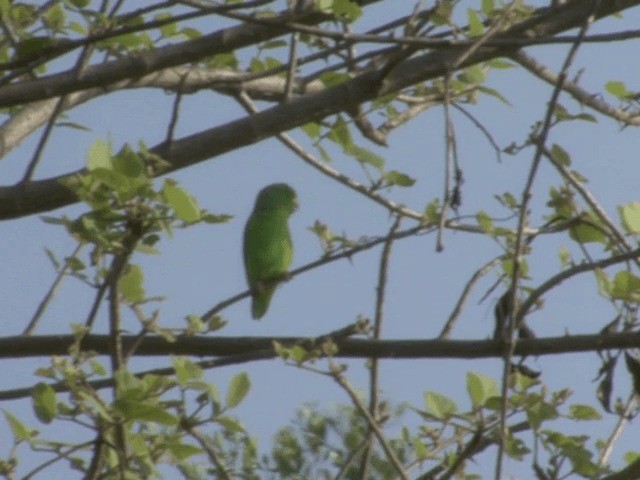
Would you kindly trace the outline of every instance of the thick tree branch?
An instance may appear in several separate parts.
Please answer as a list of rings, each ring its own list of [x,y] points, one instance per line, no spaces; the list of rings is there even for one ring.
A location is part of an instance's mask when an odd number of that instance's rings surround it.
[[[410,359],[443,358],[471,359],[486,358],[501,358],[505,344],[500,340],[441,340],[437,339],[417,340],[413,339],[379,340],[346,338],[334,340],[338,349],[337,358],[367,358]],[[303,337],[178,337],[172,343],[161,337],[148,336],[141,341],[137,335],[122,336],[123,347],[127,349],[134,343],[139,344],[133,356],[165,356],[169,354],[202,357],[216,356],[221,357],[240,355],[258,351],[273,350],[273,341],[286,346],[292,345],[313,346],[315,338]],[[514,351],[514,356],[536,356],[618,349],[640,348],[640,333],[624,333],[563,336],[519,340]],[[69,347],[77,340],[74,335],[46,335],[29,337],[17,336],[0,338],[0,358],[13,358],[44,357],[52,355],[67,355]],[[81,343],[83,349],[102,355],[110,355],[110,336],[97,334],[84,337]]]
[[[334,87],[269,109],[257,114],[182,138],[172,143],[154,146],[152,152],[164,158],[170,165],[166,170],[156,172],[162,174],[181,169],[273,136],[281,132],[342,111],[346,111],[362,103],[415,84],[441,76],[457,63],[466,50],[457,47],[413,57],[400,63],[387,75],[381,78],[378,70],[369,71]],[[104,72],[101,65],[88,68],[74,84],[67,84],[66,73],[54,76],[52,85],[47,78],[39,80],[33,91],[27,89],[28,95],[3,91],[8,88],[14,89],[27,83],[0,90],[0,106],[35,100],[114,82],[201,58],[205,49],[208,54],[218,51],[213,47],[231,50],[255,42],[258,36],[274,36],[273,31],[279,29],[253,26],[237,27],[203,37],[195,41],[171,46],[146,54],[106,64],[109,68]],[[0,219],[14,218],[65,206],[76,201],[75,196],[58,182],[63,176],[0,189]],[[519,35],[531,38],[548,36],[580,25],[591,2],[573,1],[554,11],[553,15],[534,17],[512,27],[499,36],[511,37]],[[509,55],[518,48],[484,46],[458,66],[462,68],[493,58]],[[640,4],[640,0],[622,0],[615,2],[602,2],[596,13],[596,19]],[[252,32],[251,41],[244,37]],[[46,95],[37,89],[45,87]],[[384,78],[384,88],[380,88],[380,83]]]

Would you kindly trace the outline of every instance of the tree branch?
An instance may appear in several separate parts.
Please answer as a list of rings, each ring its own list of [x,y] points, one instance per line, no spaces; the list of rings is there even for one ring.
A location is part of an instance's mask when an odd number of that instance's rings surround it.
[[[352,79],[333,87],[241,119],[179,139],[169,144],[163,143],[154,147],[151,152],[160,156],[170,164],[165,170],[156,172],[156,175],[165,174],[271,137],[281,132],[342,111],[346,111],[362,103],[411,85],[442,76],[453,65],[457,63],[466,50],[455,47],[410,58],[398,64],[384,79],[384,88],[379,88],[380,70],[365,72]],[[217,51],[229,51],[251,43],[284,33],[276,28],[250,25],[230,29],[205,36],[191,42],[168,46],[153,52],[89,68],[71,84],[68,72],[17,85],[10,85],[0,90],[0,106],[41,99],[97,86],[105,86],[111,83],[201,58]],[[76,197],[58,182],[62,179],[78,172],[67,175],[31,182],[27,184],[0,188],[0,219],[14,218],[61,207],[76,202]],[[553,15],[536,16],[512,27],[497,37],[521,35],[529,37],[548,36],[580,25],[584,18],[585,1],[573,1],[554,11]],[[472,54],[458,67],[462,68],[494,58],[508,55],[518,48],[484,46]],[[616,2],[602,2],[595,14],[597,18],[621,11],[639,4],[640,0],[620,0]]]

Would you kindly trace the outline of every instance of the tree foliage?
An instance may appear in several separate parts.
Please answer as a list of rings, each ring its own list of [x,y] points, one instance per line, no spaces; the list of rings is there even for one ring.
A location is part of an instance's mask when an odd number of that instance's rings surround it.
[[[519,0],[400,2],[389,0],[255,0],[140,2],[73,0],[15,2],[0,0],[0,109],[0,152],[18,173],[16,183],[0,186],[0,217],[8,224],[40,212],[46,229],[65,229],[73,254],[46,250],[57,276],[31,319],[21,319],[20,335],[5,330],[2,358],[45,357],[49,363],[34,370],[22,388],[0,391],[1,399],[32,403],[33,418],[3,407],[7,428],[0,457],[0,473],[6,478],[48,478],[53,468],[87,479],[171,478],[414,479],[480,478],[490,470],[501,479],[506,457],[539,479],[569,478],[631,479],[640,477],[640,450],[616,444],[618,434],[637,411],[640,377],[638,322],[640,203],[631,200],[608,210],[589,188],[584,162],[557,132],[567,125],[578,131],[594,123],[630,128],[639,124],[638,94],[619,71],[596,92],[583,87],[575,70],[577,55],[613,41],[622,46],[638,38],[637,30],[591,33],[613,16],[637,14],[639,0],[526,2]],[[206,210],[185,185],[170,175],[267,139],[275,139],[316,173],[365,199],[391,220],[379,235],[356,237],[319,220],[308,228],[322,246],[316,260],[291,271],[292,282],[306,272],[378,248],[379,254],[373,315],[317,337],[225,337],[226,309],[249,296],[248,290],[216,304],[200,316],[185,311],[186,322],[179,327],[161,322],[162,299],[147,290],[142,256],[159,255],[159,241],[171,242],[175,231],[203,227],[211,238],[224,231],[232,217],[224,212]],[[437,338],[385,339],[381,332],[395,244],[430,233],[439,252],[452,232],[469,237],[469,246],[489,240],[499,252],[487,263],[480,262],[462,289],[446,300],[454,308]],[[304,404],[293,414],[276,411],[283,424],[268,446],[260,445],[238,413],[252,393],[251,362],[267,359],[333,382],[350,402],[338,405]],[[143,102],[147,90],[167,93],[165,134],[153,145],[137,137],[117,146],[104,128],[83,158],[55,159],[47,151],[61,132],[85,132],[86,126],[74,120],[74,112],[130,90]],[[422,405],[380,394],[380,370],[385,358],[501,358],[504,373],[495,379],[470,369],[465,378],[466,398],[454,398],[425,383]],[[544,300],[580,274],[593,277],[596,287],[586,295],[600,298],[612,314],[588,334],[537,338],[528,321],[533,312],[545,312]],[[476,112],[482,101],[511,106],[510,92],[493,81],[514,69],[549,88],[545,105],[525,136],[503,146]],[[481,134],[497,160],[487,175],[506,167],[507,159],[527,160],[525,180],[493,193],[492,209],[466,204],[459,131],[462,120]],[[443,153],[419,160],[444,173],[440,196],[421,189],[419,165],[388,158],[383,147],[425,111],[442,111]],[[532,355],[560,354],[567,365],[576,351],[589,352],[600,362],[592,402],[572,397],[571,386],[554,388],[545,383],[547,374],[528,366]],[[36,335],[61,283],[73,277],[93,296],[83,319],[68,330],[59,322],[55,336]],[[494,299],[493,338],[450,339],[469,298],[491,271],[496,279],[483,296]],[[238,105],[243,114],[236,119],[219,117],[184,135],[179,127],[190,115],[184,99],[203,92]],[[366,361],[368,381],[366,394],[354,385],[345,357]],[[223,385],[207,373],[245,362],[250,365]],[[544,167],[553,172],[544,201],[531,199]],[[547,67],[535,54],[544,45],[560,57],[559,67]],[[143,370],[135,361],[147,355],[163,359],[164,366]],[[391,200],[407,191],[420,193],[421,204]],[[601,433],[603,418],[616,428]],[[533,255],[539,244],[545,255]]]

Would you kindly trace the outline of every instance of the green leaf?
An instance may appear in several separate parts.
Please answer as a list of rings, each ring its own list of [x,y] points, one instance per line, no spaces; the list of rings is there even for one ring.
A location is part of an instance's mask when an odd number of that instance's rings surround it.
[[[319,137],[321,133],[321,126],[319,123],[315,122],[311,122],[304,124],[301,128],[310,138],[315,139]]]
[[[133,421],[148,421],[157,423],[168,426],[177,425],[179,421],[177,417],[169,413],[165,407],[149,401],[140,401],[133,399],[125,398],[127,399],[117,399],[113,406],[119,411],[126,420]]]
[[[611,94],[622,100],[626,100],[631,94],[627,89],[625,83],[620,81],[610,81],[605,84],[605,89]]]
[[[511,103],[497,90],[482,85],[478,85],[480,86],[477,86],[477,90],[483,93],[493,97],[497,99],[506,105],[511,106]]]
[[[330,131],[329,130],[328,138],[345,149],[345,150],[354,143],[350,133],[348,125],[343,118],[339,116],[333,125]]]
[[[245,430],[240,421],[236,419],[229,417],[218,417],[214,420],[221,425],[230,432],[244,432]]]
[[[489,398],[498,396],[500,393],[497,384],[493,379],[473,372],[467,372],[467,390],[474,406],[483,406]]]
[[[316,0],[316,6],[322,13],[334,15],[348,21],[352,21],[358,18],[362,13],[360,6],[354,0]]]
[[[164,447],[166,448],[173,459],[178,462],[182,462],[191,456],[201,454],[203,451],[203,449],[192,445],[176,442],[164,441]]]
[[[327,163],[331,163],[332,161],[332,159],[328,152],[321,146],[319,144],[317,147],[323,160]]]
[[[353,144],[351,144],[345,148],[345,153],[354,157],[358,161],[363,164],[368,164],[381,171],[383,169],[385,161],[382,157],[366,149]]]
[[[86,268],[86,265],[79,258],[75,257],[67,257],[66,256],[65,261],[66,266],[74,272],[77,272],[82,270]]]
[[[483,83],[486,79],[486,73],[484,68],[480,65],[475,65],[465,68],[462,73],[459,75],[459,79],[465,83],[472,84],[479,84]]]
[[[496,69],[508,69],[513,68],[516,66],[511,62],[507,61],[501,58],[497,58],[487,61],[486,64],[490,67]]]
[[[621,218],[622,223],[627,233],[631,234],[635,234],[640,233],[640,202],[636,201],[635,202],[631,202],[618,207],[618,211]]]
[[[477,12],[471,9],[467,9],[468,25],[468,37],[476,37],[482,35],[484,32],[484,27],[481,21]]]
[[[640,302],[640,277],[635,276],[631,272],[624,270],[616,273],[614,277],[611,292],[611,298],[623,300],[635,303]]]
[[[201,220],[201,211],[195,199],[185,190],[175,185],[175,183],[169,180],[165,180],[162,190],[163,197],[168,204],[172,207],[177,217],[186,222],[195,222]]]
[[[563,166],[568,167],[571,163],[570,155],[560,146],[556,144],[553,144],[551,150],[551,156],[554,161]]]
[[[510,278],[513,274],[514,264],[513,259],[509,258],[501,261],[501,266],[505,275]],[[528,262],[523,258],[520,263],[520,275],[524,278],[526,278],[528,271]]]
[[[129,145],[125,145],[123,148],[112,160],[113,170],[127,177],[133,178],[137,178],[141,177],[144,171],[144,163],[138,155]]]
[[[479,211],[476,215],[476,219],[479,225],[485,233],[489,233],[493,232],[494,228],[492,220],[490,216],[484,211]]]
[[[110,170],[112,169],[111,156],[111,148],[107,143],[100,139],[98,139],[91,146],[87,155],[87,169],[90,171],[100,168]]]
[[[35,430],[30,430],[27,426],[17,419],[14,415],[7,411],[3,409],[3,413],[16,441],[29,441],[35,434]]]
[[[558,417],[558,413],[554,407],[541,399],[533,404],[528,406],[526,409],[527,418],[529,423],[534,430],[538,429],[544,421],[551,420]]]
[[[596,280],[600,294],[608,298],[610,297],[612,288],[612,284],[611,280],[607,274],[604,270],[600,268],[595,268],[594,272]]]
[[[436,392],[428,391],[424,393],[425,408],[434,416],[441,419],[446,419],[452,416],[457,411],[457,407],[454,401],[449,398]]]
[[[345,73],[335,72],[324,72],[319,78],[322,83],[327,87],[331,87],[345,82],[350,79],[349,75]]]
[[[144,275],[142,269],[137,265],[133,264],[129,265],[125,274],[121,278],[119,284],[121,292],[127,301],[133,303],[141,302],[145,299],[146,295],[143,285],[144,281]]]
[[[598,420],[602,418],[599,412],[594,408],[588,405],[578,404],[574,404],[569,406],[569,415],[571,419],[578,420]]]
[[[583,221],[571,227],[569,233],[570,238],[579,243],[598,243],[607,244],[607,237],[600,227],[599,229],[597,219],[588,214],[582,214]]]
[[[46,27],[54,31],[61,31],[65,25],[66,17],[64,10],[62,9],[60,5],[55,5],[48,9],[42,19]]]
[[[203,378],[203,369],[195,363],[183,357],[172,357],[172,364],[175,371],[178,382],[185,387],[190,382],[194,380],[199,380]]]
[[[424,460],[430,457],[431,452],[427,445],[422,441],[418,438],[416,438],[411,441],[417,460]]]
[[[232,408],[240,404],[250,390],[250,381],[248,375],[244,372],[234,376],[231,380],[227,390],[226,401],[226,408]]]
[[[495,7],[494,2],[494,0],[482,0],[482,12],[486,15],[490,15],[493,11]]]
[[[561,246],[558,251],[558,255],[560,262],[563,267],[566,267],[572,264],[572,259],[571,254],[568,249],[564,246]]]
[[[165,37],[170,37],[174,36],[178,33],[177,30],[177,23],[169,23],[159,27],[161,34]],[[166,13],[159,13],[153,18],[157,21],[167,20],[173,18],[172,14]]]
[[[387,185],[395,185],[403,187],[410,187],[414,185],[416,181],[415,179],[401,172],[394,170],[392,170],[383,174],[383,179],[386,181]]]
[[[58,412],[56,397],[56,393],[51,386],[40,381],[33,389],[32,394],[33,407],[37,417],[45,424],[49,424],[57,416]]]
[[[273,40],[265,42],[264,43],[259,46],[262,50],[279,48],[287,46],[287,42],[283,40]]]

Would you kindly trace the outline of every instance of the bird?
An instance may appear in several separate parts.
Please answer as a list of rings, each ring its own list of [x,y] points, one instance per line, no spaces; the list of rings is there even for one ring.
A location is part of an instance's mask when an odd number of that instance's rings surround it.
[[[288,271],[293,259],[293,245],[288,224],[289,217],[298,209],[297,196],[295,190],[286,183],[276,183],[264,187],[257,195],[253,210],[247,221],[244,231],[243,252],[245,271],[252,298],[252,306],[251,311],[253,319],[259,319],[264,316],[268,308],[272,296],[279,283],[288,279]]]

